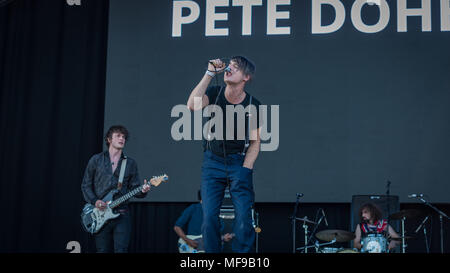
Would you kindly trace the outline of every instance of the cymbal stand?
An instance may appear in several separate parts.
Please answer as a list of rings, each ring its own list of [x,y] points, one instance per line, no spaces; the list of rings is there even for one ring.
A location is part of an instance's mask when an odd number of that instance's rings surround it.
[[[324,210],[321,208],[320,207],[316,214],[316,216],[314,220],[314,221],[318,223],[316,224],[315,225],[310,237],[309,238],[306,244],[304,245],[308,245],[314,237],[315,233],[316,233],[317,229],[322,221],[323,221],[324,217],[324,215],[322,215],[319,220],[320,221],[316,221],[319,214],[321,210]]]
[[[307,253],[308,249],[307,245],[308,241],[308,225],[306,223],[306,218],[308,217],[305,217],[305,220],[303,222],[303,226],[302,226],[304,230],[304,253]]]
[[[296,217],[298,208],[299,200],[299,199],[302,195],[298,193],[296,195],[296,203],[295,205],[293,214],[291,218],[292,220],[292,230],[293,238],[292,242],[293,246],[293,253],[295,253],[296,249],[296,222],[297,218]]]
[[[314,247],[314,248],[318,249],[323,246],[335,244],[334,243],[337,241],[335,237],[332,241],[326,243],[320,244],[319,244],[317,240],[314,245],[306,246],[306,245],[303,247],[297,248],[297,250],[305,250],[305,253],[307,253],[307,249],[310,248]]]
[[[402,217],[401,221],[402,231],[402,253],[406,253],[406,247],[407,247],[405,243],[405,223],[406,217]]]
[[[391,181],[388,180],[387,182],[386,191],[387,213],[387,236],[389,236],[389,232],[390,220],[390,189]],[[389,242],[390,241],[386,240],[386,249],[389,250]]]
[[[443,218],[450,219],[446,214],[438,209],[432,205],[422,197],[419,197],[419,201],[420,200],[426,205],[430,207],[434,210],[439,214],[440,222],[440,241],[441,253],[444,253],[444,249],[443,234],[444,236],[443,227]]]
[[[417,233],[421,230],[419,229],[423,229],[424,236],[426,248],[426,252],[429,253],[428,234],[427,236],[427,232],[426,223],[427,222],[430,216],[429,215],[425,217],[425,218],[419,226],[415,231],[415,233]]]

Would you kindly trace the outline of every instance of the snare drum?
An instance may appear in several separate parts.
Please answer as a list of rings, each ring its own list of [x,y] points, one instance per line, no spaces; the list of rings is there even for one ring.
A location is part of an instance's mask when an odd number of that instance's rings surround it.
[[[359,252],[358,250],[354,248],[355,249],[343,249],[338,251],[337,253],[359,253]]]
[[[387,239],[381,234],[369,234],[361,240],[362,247],[361,250],[362,253],[386,253],[387,251]]]
[[[338,248],[326,247],[323,247],[319,248],[317,252],[320,253],[338,253],[341,249],[342,251],[342,248]]]

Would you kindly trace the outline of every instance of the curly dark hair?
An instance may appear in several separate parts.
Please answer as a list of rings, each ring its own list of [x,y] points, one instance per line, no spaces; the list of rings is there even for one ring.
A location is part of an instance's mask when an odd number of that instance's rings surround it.
[[[360,221],[363,222],[362,213],[363,210],[366,209],[370,212],[371,217],[372,217],[374,222],[378,221],[382,219],[382,212],[381,210],[376,204],[372,203],[366,203],[362,205],[359,210]]]
[[[116,133],[120,133],[124,135],[125,136],[125,140],[128,140],[129,138],[129,133],[127,129],[124,126],[120,125],[114,125],[110,127],[106,134],[104,138],[106,146],[109,148],[110,142],[109,144],[108,139],[111,139],[113,134]]]

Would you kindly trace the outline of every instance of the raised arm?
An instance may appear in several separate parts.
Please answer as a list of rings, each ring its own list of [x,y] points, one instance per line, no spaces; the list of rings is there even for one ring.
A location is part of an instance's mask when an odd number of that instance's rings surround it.
[[[201,110],[209,104],[209,100],[205,93],[213,77],[209,74],[205,73],[201,80],[193,90],[192,90],[187,102],[187,107],[192,111]],[[211,60],[208,65],[208,71],[217,71],[217,73],[223,72],[226,65],[219,59]],[[214,76],[215,72],[209,72]],[[199,103],[201,98],[201,104]]]

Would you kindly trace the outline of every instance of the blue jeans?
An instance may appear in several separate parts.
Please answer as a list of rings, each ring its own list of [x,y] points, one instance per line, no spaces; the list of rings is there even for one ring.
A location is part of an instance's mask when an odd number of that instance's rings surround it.
[[[242,166],[244,159],[244,155],[235,154],[227,155],[226,159],[214,154],[209,150],[205,150],[202,168],[202,181],[201,188],[203,215],[202,234],[206,253],[217,253],[222,251],[222,247],[219,216],[227,182],[227,174],[230,182],[230,193],[235,212],[235,217],[233,227],[233,231],[235,234],[232,244],[233,252],[246,253],[253,251],[253,246],[255,239],[255,232],[252,221],[251,208],[254,202],[254,195],[252,179],[253,171]]]
[[[127,253],[130,240],[131,222],[129,212],[127,212],[122,214],[117,218],[111,220],[95,235],[95,239],[97,251],[97,253],[110,253],[114,249],[114,253]]]

